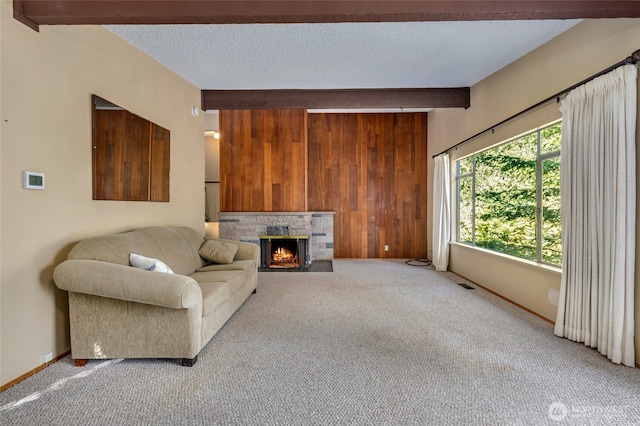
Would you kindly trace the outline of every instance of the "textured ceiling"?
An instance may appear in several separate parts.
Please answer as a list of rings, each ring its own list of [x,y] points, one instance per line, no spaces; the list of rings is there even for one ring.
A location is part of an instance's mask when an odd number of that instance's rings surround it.
[[[580,20],[522,21],[411,22],[401,23],[277,24],[209,25],[111,25],[107,28],[201,89],[308,89],[468,87],[474,84],[577,24]]]

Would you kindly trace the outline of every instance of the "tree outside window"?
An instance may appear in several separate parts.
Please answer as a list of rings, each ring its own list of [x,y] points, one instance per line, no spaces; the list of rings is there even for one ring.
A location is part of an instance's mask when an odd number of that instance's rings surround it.
[[[457,161],[458,202],[458,241],[521,258],[534,261],[558,265],[562,263],[561,240],[560,192],[560,157],[561,123],[557,123]]]

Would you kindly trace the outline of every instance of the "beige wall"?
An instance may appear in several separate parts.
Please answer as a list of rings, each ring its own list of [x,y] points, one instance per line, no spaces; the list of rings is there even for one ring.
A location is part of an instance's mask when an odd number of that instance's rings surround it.
[[[429,113],[428,134],[430,156],[436,154],[449,147],[566,88],[571,86],[625,58],[640,47],[640,19],[587,20],[472,87],[471,94],[471,107],[467,110],[436,110]],[[503,256],[457,244],[451,244],[450,269],[554,322],[558,307],[549,302],[549,294],[560,289],[560,274],[548,268],[542,268]],[[506,126],[497,128],[494,134],[488,133],[450,152],[452,160],[562,117],[553,102],[538,110],[522,117]],[[635,296],[636,310],[636,359],[640,361],[640,273],[637,271]],[[433,165],[431,161],[429,169],[429,183],[433,183]],[[640,261],[636,261],[636,270],[640,271]],[[429,211],[432,212],[432,200],[429,200]],[[637,238],[640,242],[640,226]],[[636,258],[640,259],[639,249]]]
[[[0,203],[0,384],[5,384],[41,365],[43,355],[49,352],[56,356],[69,350],[67,300],[65,292],[57,290],[51,279],[53,267],[64,259],[73,243],[84,237],[157,224],[191,226],[204,232],[204,158],[203,115],[193,117],[191,108],[200,104],[200,91],[102,27],[96,26],[42,26],[37,33],[12,18],[12,2],[2,0],[0,4],[1,34],[1,64]],[[91,186],[91,96],[95,93],[171,130],[170,203],[93,201]],[[22,190],[21,174],[24,169],[46,173],[46,191]]]

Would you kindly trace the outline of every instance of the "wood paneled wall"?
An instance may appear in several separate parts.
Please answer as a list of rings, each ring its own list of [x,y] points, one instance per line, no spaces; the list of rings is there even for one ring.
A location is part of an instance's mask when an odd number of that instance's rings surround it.
[[[220,148],[221,212],[265,212],[306,211],[307,153],[306,110],[222,110],[219,115],[221,139]]]
[[[302,110],[220,111],[221,212],[334,211],[334,257],[339,258],[424,258],[427,254],[427,113],[377,114],[308,114]]]
[[[334,253],[336,258],[424,258],[427,254],[427,134],[426,113],[396,114],[309,114],[308,119],[309,168],[308,205],[310,210],[335,210]],[[390,248],[384,252],[385,244]]]

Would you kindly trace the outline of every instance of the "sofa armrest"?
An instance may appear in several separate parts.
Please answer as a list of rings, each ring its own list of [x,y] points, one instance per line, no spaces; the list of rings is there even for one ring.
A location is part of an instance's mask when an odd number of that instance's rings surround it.
[[[238,251],[233,259],[240,260],[255,260],[257,265],[259,265],[260,259],[260,246],[253,243],[234,240],[222,239],[210,238],[206,238],[232,243],[238,245]]]
[[[56,267],[53,274],[54,281],[58,288],[71,292],[81,293],[109,298],[179,309],[188,309],[201,304],[202,296],[200,288],[192,278],[182,275],[148,271],[134,267],[93,260],[76,259],[65,261]]]

